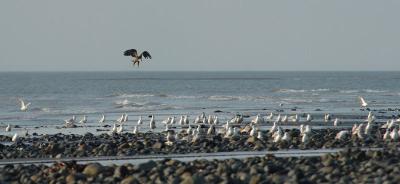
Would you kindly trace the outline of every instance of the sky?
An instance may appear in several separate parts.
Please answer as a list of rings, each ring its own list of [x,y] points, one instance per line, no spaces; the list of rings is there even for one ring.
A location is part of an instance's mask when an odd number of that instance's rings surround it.
[[[400,25],[398,19],[400,15],[400,1],[350,0],[321,1],[317,0],[304,1],[300,0],[293,1],[279,0],[274,1],[256,0],[252,1],[238,0],[181,0],[161,1],[145,0],[141,1],[75,0],[64,1],[48,0],[40,0],[30,1],[15,0],[0,2],[0,71],[380,71],[400,69]],[[148,50],[154,58],[143,62],[139,68],[132,66],[129,57],[123,56],[123,51],[132,47],[140,51]]]

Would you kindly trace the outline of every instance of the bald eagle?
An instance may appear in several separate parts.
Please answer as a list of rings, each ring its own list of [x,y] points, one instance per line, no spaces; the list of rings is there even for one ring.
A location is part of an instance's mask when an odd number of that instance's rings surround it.
[[[139,55],[137,54],[137,50],[133,49],[129,49],[124,52],[124,56],[132,56],[132,61],[134,66],[137,62],[138,68],[140,63],[140,62],[142,59],[143,56],[146,59],[151,59],[151,56],[148,51],[144,51]]]

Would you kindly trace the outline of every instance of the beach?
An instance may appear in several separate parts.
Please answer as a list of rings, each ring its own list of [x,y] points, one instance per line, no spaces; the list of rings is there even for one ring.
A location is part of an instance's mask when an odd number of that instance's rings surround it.
[[[250,72],[201,72],[197,73],[145,72],[139,74],[123,73],[28,73],[36,85],[25,84],[21,73],[1,73],[0,84],[9,84],[11,79],[18,84],[2,90],[0,97],[5,105],[0,107],[0,181],[7,183],[77,183],[81,182],[120,183],[236,183],[311,183],[332,182],[353,183],[376,182],[380,183],[398,181],[396,177],[398,161],[391,158],[398,154],[399,141],[398,128],[398,108],[400,89],[395,85],[397,73],[383,71],[380,76],[388,80],[383,84],[377,79],[373,85],[362,88],[358,86],[366,77],[374,81],[375,73],[326,73]],[[15,100],[22,97],[33,104],[27,111],[21,113]],[[369,103],[368,107],[360,107],[358,100],[362,95]],[[327,85],[324,81],[337,81]],[[392,160],[378,164],[381,160]],[[354,81],[348,84],[348,78]]]

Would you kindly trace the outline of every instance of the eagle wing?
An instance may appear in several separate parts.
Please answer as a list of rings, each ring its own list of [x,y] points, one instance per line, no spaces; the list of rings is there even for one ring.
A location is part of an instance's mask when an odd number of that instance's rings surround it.
[[[124,53],[124,56],[128,56],[137,57],[137,51],[134,49],[128,49],[130,50],[126,50]]]
[[[152,58],[148,51],[143,51],[141,55],[145,58],[148,59],[148,58],[151,59]]]

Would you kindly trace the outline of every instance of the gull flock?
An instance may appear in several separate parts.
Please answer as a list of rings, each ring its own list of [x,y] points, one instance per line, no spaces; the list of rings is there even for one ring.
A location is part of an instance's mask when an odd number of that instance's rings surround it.
[[[244,134],[248,134],[251,137],[262,140],[268,135],[274,142],[278,143],[283,141],[290,142],[292,138],[289,132],[285,131],[281,126],[290,123],[300,124],[299,127],[302,143],[307,144],[310,139],[313,135],[313,130],[310,124],[314,119],[311,114],[304,114],[300,116],[297,114],[288,115],[282,114],[275,114],[271,112],[265,116],[258,114],[251,119],[250,123],[245,123],[243,116],[238,114],[221,125],[219,117],[215,115],[206,115],[204,112],[197,116],[191,122],[188,115],[181,115],[178,121],[175,116],[168,117],[160,123],[165,127],[164,131],[166,134],[166,144],[170,145],[180,139],[185,139],[194,142],[202,139],[206,137],[211,137],[218,134],[223,134],[225,138],[237,138]],[[127,113],[123,113],[120,117],[112,121],[112,127],[109,134],[120,134],[124,132],[130,131],[134,134],[139,134],[142,126],[149,127],[149,132],[155,131],[157,124],[154,115],[149,116],[150,118],[148,125],[146,125],[141,115],[139,116],[132,130],[125,129],[123,125],[128,123],[129,117]],[[351,130],[342,130],[336,134],[335,139],[341,140],[348,136],[353,135],[360,139],[363,139],[371,134],[376,118],[370,110],[365,122],[358,124],[354,124]],[[381,139],[388,140],[398,141],[400,132],[399,127],[400,118],[398,119],[389,119],[381,128],[387,129]],[[64,128],[73,128],[78,127],[77,124],[82,124],[85,128],[88,121],[88,115],[83,115],[78,121],[74,114],[71,118],[64,120]],[[343,122],[337,117],[333,119],[333,115],[329,114],[324,114],[323,121],[327,123],[331,123],[335,128]],[[28,111],[31,104],[26,102],[22,99],[19,99],[20,103],[20,110],[24,112]],[[259,126],[267,123],[273,123],[266,136],[261,130]],[[369,105],[364,98],[359,96],[360,108],[365,108]],[[179,137],[179,134],[175,133],[174,128],[181,126],[181,132],[185,133],[186,137]],[[101,114],[98,123],[103,124],[107,122],[105,114]],[[12,138],[12,142],[18,142],[19,135],[16,132]],[[4,130],[9,133],[12,128],[9,123]],[[25,128],[25,136],[30,135]]]

